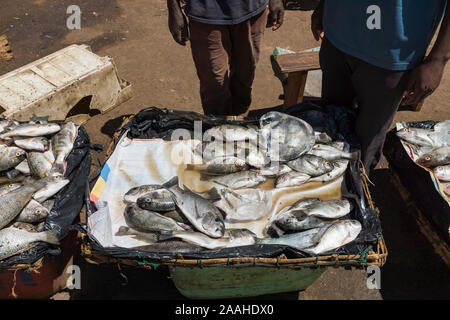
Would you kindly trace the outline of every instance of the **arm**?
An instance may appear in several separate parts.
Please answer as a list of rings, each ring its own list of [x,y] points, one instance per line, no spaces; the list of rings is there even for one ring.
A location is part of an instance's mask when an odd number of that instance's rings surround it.
[[[269,3],[269,13],[266,27],[268,28],[272,27],[273,31],[277,30],[282,24],[284,19],[284,7],[281,0],[270,0]]]
[[[322,23],[324,6],[325,0],[320,0],[320,1],[317,7],[314,11],[311,17],[311,29],[314,37],[316,41],[323,38],[324,35],[323,30],[323,25]]]
[[[450,3],[447,3],[446,11],[441,24],[441,28],[436,41],[430,53],[419,66],[412,70],[408,76],[408,80],[406,85],[406,89],[403,94],[404,98],[402,102],[403,105],[407,105],[416,104],[432,93],[439,85],[443,75],[445,65],[450,58]]]
[[[185,46],[187,41],[189,40],[189,31],[187,22],[182,12],[180,4],[180,0],[167,0],[167,5],[169,14],[168,19],[169,29],[175,41],[181,45]]]

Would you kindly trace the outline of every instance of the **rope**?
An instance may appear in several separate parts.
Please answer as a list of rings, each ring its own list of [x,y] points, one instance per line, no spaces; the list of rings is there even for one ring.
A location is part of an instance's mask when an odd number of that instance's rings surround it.
[[[16,278],[16,274],[18,270],[17,269],[14,271],[13,282],[13,286],[11,290],[11,296],[14,298],[18,298],[18,296],[15,292],[16,284],[17,283]]]

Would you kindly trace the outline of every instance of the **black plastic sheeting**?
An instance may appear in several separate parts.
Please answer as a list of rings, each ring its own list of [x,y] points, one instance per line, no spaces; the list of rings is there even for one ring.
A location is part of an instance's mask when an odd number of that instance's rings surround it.
[[[59,235],[59,239],[62,240],[72,228],[72,225],[78,217],[82,207],[85,203],[86,185],[90,170],[91,163],[90,144],[89,137],[85,129],[80,126],[78,130],[78,134],[74,144],[74,148],[67,158],[67,168],[65,176],[71,181],[55,195],[55,202],[45,222],[45,230],[57,230]],[[0,261],[0,268],[18,264],[31,264],[45,256],[55,256],[61,253],[61,249],[42,242],[38,242],[30,249],[22,253]]]
[[[154,138],[169,139],[173,130],[180,128],[194,131],[194,120],[202,121],[202,130],[204,131],[213,126],[224,124],[232,124],[245,125],[249,124],[258,125],[259,119],[244,121],[233,121],[218,117],[207,116],[192,112],[162,109],[151,107],[142,110],[123,128],[121,134],[128,130],[127,138],[143,138],[147,139]],[[351,161],[345,176],[346,189],[342,190],[343,195],[354,200],[355,208],[348,216],[361,222],[362,230],[357,239],[331,252],[324,253],[321,255],[336,254],[360,254],[371,245],[375,245],[381,234],[381,224],[374,210],[368,208],[364,196],[359,170],[358,161]],[[287,113],[307,120],[313,124],[313,128],[328,132],[332,138],[346,140],[352,150],[357,150],[359,145],[352,131],[355,116],[354,112],[344,107],[332,106],[324,106],[319,102],[304,102],[289,109]],[[284,253],[287,257],[306,257],[310,255],[285,245],[275,245],[260,244],[256,245],[228,248],[217,250],[207,250],[196,253],[182,253],[184,259],[201,259],[235,257],[274,257]],[[105,248],[101,246],[95,238],[89,235],[94,250],[102,252],[117,258],[128,259],[150,259],[155,260],[176,258],[177,253],[155,253],[119,247]],[[87,215],[94,214],[92,206],[88,205],[87,210]],[[88,228],[84,225],[85,233]]]

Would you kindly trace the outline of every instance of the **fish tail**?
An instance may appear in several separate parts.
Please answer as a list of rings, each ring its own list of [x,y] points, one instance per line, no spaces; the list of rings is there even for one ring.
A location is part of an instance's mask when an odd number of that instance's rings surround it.
[[[66,171],[67,166],[65,162],[66,161],[55,161],[50,171],[50,174],[51,176],[64,175]]]
[[[58,234],[56,230],[48,230],[50,231],[45,231],[43,232],[44,234],[43,240],[46,242],[51,243],[49,244],[59,245],[60,243],[59,244]]]
[[[348,159],[351,160],[358,160],[359,158],[359,152],[355,151],[356,152],[352,152],[348,154]]]
[[[162,187],[168,189],[173,186],[178,185],[178,176],[176,176],[172,178],[163,184],[162,183]]]
[[[158,241],[164,241],[170,239],[174,237],[173,231],[171,231],[161,230],[159,235],[158,237]]]

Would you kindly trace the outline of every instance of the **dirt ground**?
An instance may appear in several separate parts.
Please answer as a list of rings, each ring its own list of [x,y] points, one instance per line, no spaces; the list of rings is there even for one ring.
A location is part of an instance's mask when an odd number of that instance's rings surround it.
[[[106,148],[110,141],[111,135],[120,123],[122,116],[135,113],[146,107],[153,106],[201,112],[198,81],[189,48],[180,46],[173,41],[167,27],[167,11],[164,0],[21,0],[2,0],[0,12],[0,34],[7,34],[15,58],[7,62],[0,61],[0,75],[8,72],[71,44],[88,44],[99,56],[112,55],[118,68],[120,76],[133,83],[134,97],[107,114],[97,116],[85,125],[93,143],[101,144]],[[322,277],[305,291],[268,296],[268,299],[419,299],[449,298],[449,269],[421,232],[409,212],[399,193],[389,180],[387,163],[384,159],[372,174],[374,198],[381,212],[384,235],[390,254],[381,274],[381,290],[369,290],[366,286],[366,272],[361,270],[328,269]],[[125,269],[120,273],[116,265],[99,266],[88,264],[77,254],[74,261],[82,267],[83,277],[82,290],[59,293],[52,298],[57,299],[183,299],[163,270],[153,272]],[[274,77],[269,58],[276,46],[296,50],[302,50],[320,46],[311,35],[309,24],[311,12],[297,11],[287,11],[283,27],[275,32],[268,30],[265,35],[253,89],[253,101],[251,109],[269,108],[282,104],[278,98],[282,91],[281,83]],[[450,66],[448,66],[440,87],[426,102],[421,112],[399,112],[395,121],[450,119]],[[81,30],[70,31],[66,28],[67,6],[77,4],[82,10]],[[103,152],[94,157],[103,160]]]

